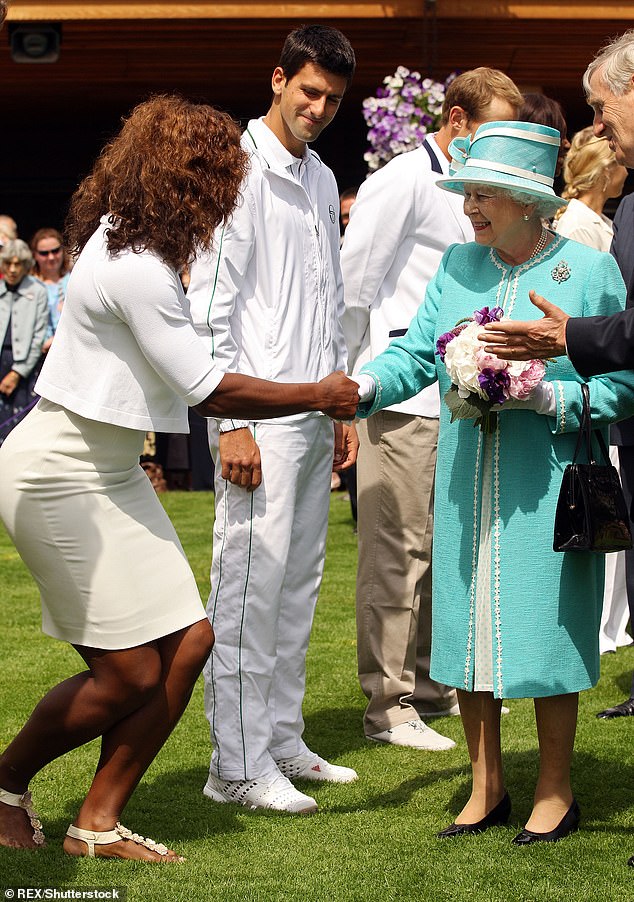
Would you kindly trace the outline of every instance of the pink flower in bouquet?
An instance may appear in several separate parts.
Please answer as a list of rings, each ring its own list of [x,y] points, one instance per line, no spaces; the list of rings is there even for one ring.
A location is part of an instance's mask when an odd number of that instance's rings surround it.
[[[515,362],[508,365],[508,373],[510,377],[510,384],[508,390],[510,397],[519,400],[524,400],[528,398],[532,392],[544,378],[546,368],[544,362],[540,360],[533,359],[525,363],[519,362]]]
[[[478,348],[475,353],[476,362],[481,371],[485,369],[489,369],[496,372],[500,372],[508,369],[508,361],[502,360],[495,355],[487,352],[482,348]]]

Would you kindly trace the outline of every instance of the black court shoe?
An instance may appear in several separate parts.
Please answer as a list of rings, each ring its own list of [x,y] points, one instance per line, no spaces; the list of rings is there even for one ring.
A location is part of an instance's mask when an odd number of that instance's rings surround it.
[[[486,816],[476,823],[468,824],[458,824],[454,822],[437,834],[437,838],[447,838],[470,834],[479,834],[491,827],[505,825],[508,821],[511,809],[511,802],[507,791],[502,799]]]
[[[610,719],[629,716],[634,716],[634,698],[631,697],[623,702],[613,707],[604,710],[598,713],[595,717],[602,719]]]
[[[543,833],[539,833],[524,829],[511,841],[518,845],[526,845],[538,842],[555,842],[560,840],[577,830],[580,822],[580,812],[578,804],[574,798],[572,804],[558,825],[553,830]]]

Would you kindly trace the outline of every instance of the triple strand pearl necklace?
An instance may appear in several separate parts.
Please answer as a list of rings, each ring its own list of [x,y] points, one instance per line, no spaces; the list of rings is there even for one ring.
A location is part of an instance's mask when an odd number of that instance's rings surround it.
[[[540,237],[535,247],[530,255],[529,259],[536,257],[545,247],[547,243],[549,238],[549,234],[547,230],[542,227]]]

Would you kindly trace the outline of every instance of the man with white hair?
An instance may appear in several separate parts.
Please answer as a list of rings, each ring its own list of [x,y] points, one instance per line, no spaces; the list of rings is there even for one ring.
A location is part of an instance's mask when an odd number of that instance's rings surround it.
[[[606,317],[571,318],[563,310],[531,291],[531,301],[546,315],[535,322],[504,322],[487,327],[483,335],[490,349],[500,357],[508,359],[524,359],[567,355],[580,374],[587,376],[634,367],[634,270],[632,264],[634,253],[634,231],[623,233],[623,217],[611,249],[627,281],[627,308],[622,312]],[[595,136],[605,138],[621,164],[634,169],[634,29],[616,39],[600,51],[584,72],[583,83],[587,101],[594,111],[593,127]],[[634,675],[629,698],[619,704],[596,715],[604,720],[634,715]],[[620,449],[621,473],[626,493],[634,483],[634,460]],[[634,587],[631,571],[628,575],[628,598],[632,624],[634,624],[634,600],[630,586]],[[626,553],[626,570],[634,571],[634,551]],[[634,867],[634,855],[627,864]],[[625,245],[626,259],[622,256]]]

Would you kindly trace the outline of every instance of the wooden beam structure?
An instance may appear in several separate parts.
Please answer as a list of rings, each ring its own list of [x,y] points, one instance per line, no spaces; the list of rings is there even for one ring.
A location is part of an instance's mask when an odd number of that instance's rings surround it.
[[[302,0],[298,2],[273,3],[268,0],[226,0],[215,3],[202,0],[143,2],[139,0],[105,0],[101,2],[86,2],[75,0],[12,0],[8,21],[72,21],[174,19],[276,19],[381,18],[421,18],[425,8],[434,12],[437,19],[532,20],[619,20],[632,18],[633,3],[589,0],[561,0],[554,2],[531,0],[384,0],[353,0],[349,3],[338,0]]]
[[[9,21],[0,35],[0,91],[6,120],[19,140],[5,142],[0,177],[0,212],[9,212],[22,222],[24,235],[42,224],[60,225],[68,197],[106,139],[118,129],[122,116],[151,93],[176,92],[225,108],[243,122],[266,111],[270,99],[270,80],[285,34],[304,22],[323,21],[340,28],[349,38],[357,54],[357,72],[336,119],[315,147],[333,168],[342,188],[360,182],[365,176],[366,129],[360,106],[400,64],[441,80],[450,73],[484,65],[504,70],[524,90],[540,90],[563,103],[572,132],[590,123],[590,116],[581,88],[581,76],[590,59],[611,37],[634,26],[634,3],[561,0],[557,3],[517,0],[358,0],[348,3],[311,0],[274,5],[270,0],[140,2],[136,0],[10,0]],[[60,31],[60,57],[52,63],[17,62],[11,50],[12,25],[42,22],[55,23]]]

